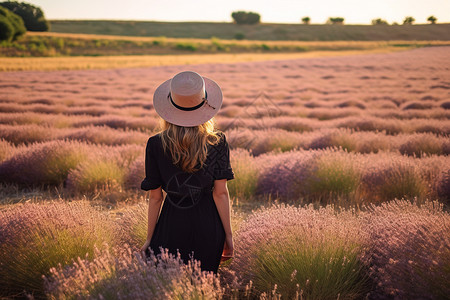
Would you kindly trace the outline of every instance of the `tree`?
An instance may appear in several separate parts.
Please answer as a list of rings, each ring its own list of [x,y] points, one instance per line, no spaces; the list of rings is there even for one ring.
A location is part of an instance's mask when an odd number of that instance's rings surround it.
[[[344,22],[344,18],[340,17],[329,17],[328,21],[327,19],[327,24],[335,24],[342,25]]]
[[[5,2],[1,2],[0,5],[16,14],[22,18],[24,23],[27,30],[32,31],[49,31],[49,23],[45,18],[44,14],[40,8],[30,4],[23,2],[20,3],[16,1],[9,1]]]
[[[416,20],[412,17],[410,16],[409,16],[405,17],[405,18],[403,22],[404,25],[412,25],[415,21]]]
[[[388,25],[388,22],[387,21],[380,18],[376,19],[373,19],[372,21],[372,25]]]
[[[302,22],[306,25],[308,25],[310,22],[310,17],[304,17],[303,19],[302,17]]]
[[[236,11],[238,12],[233,12],[232,15],[231,15],[235,23],[240,24],[255,24],[260,23],[260,16],[258,13],[241,11]]]
[[[15,40],[26,32],[26,29],[22,18],[5,8],[0,6],[0,41],[11,41]]]
[[[432,24],[436,24],[437,18],[433,16],[429,16],[431,17],[428,17],[427,21],[431,23]]]

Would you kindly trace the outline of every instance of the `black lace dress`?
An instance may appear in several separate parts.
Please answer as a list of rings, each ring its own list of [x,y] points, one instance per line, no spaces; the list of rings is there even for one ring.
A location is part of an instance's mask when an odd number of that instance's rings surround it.
[[[160,253],[160,247],[168,248],[170,253],[176,254],[178,250],[185,264],[192,257],[200,261],[202,270],[217,272],[225,240],[225,232],[212,195],[212,189],[214,185],[214,180],[221,179],[234,180],[234,174],[230,165],[229,147],[224,133],[219,131],[221,139],[218,145],[208,145],[208,152],[204,167],[195,173],[188,173],[183,171],[174,164],[169,154],[164,153],[159,133],[150,137],[147,143],[145,159],[145,178],[141,184],[141,189],[146,190],[156,189],[161,186],[166,193],[159,217],[150,243],[150,247],[156,255]]]

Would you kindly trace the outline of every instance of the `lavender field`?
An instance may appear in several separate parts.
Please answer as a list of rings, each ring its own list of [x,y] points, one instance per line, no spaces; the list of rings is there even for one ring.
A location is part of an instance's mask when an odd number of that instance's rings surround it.
[[[449,47],[430,47],[392,53],[226,64],[212,64],[109,70],[0,72],[0,287],[2,297],[21,297],[30,292],[37,298],[64,299],[168,299],[226,298],[231,299],[445,299],[450,293],[450,237],[448,233],[450,224],[450,96]],[[226,133],[231,150],[231,162],[236,178],[227,184],[234,204],[232,217],[235,243],[235,258],[219,267],[219,276],[201,273],[196,262],[186,267],[177,258],[166,255],[147,264],[135,253],[146,239],[147,193],[140,190],[140,183],[144,177],[144,152],[147,139],[158,130],[159,119],[152,105],[152,93],[160,83],[182,70],[191,70],[213,79],[222,87],[224,98],[223,106],[216,117],[217,127]]]

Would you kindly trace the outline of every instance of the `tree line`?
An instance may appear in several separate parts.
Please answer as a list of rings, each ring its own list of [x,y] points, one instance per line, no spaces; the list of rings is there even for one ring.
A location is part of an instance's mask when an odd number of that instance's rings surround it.
[[[27,31],[48,31],[50,27],[48,22],[45,18],[43,11],[38,7],[24,2],[10,1],[0,2],[0,41],[13,41],[23,34]]]
[[[261,16],[257,13],[253,12],[240,11],[236,11],[231,14],[232,20],[233,18],[234,23],[239,24],[256,24],[260,23]],[[338,24],[343,25],[345,19],[342,17],[329,17],[325,24]],[[388,22],[383,19],[379,18],[377,19],[373,19],[372,22],[373,25],[388,25]],[[405,25],[409,25],[413,24],[416,20],[412,16],[408,16],[404,18],[403,23]],[[301,18],[302,23],[307,25],[311,23],[311,18],[308,16]],[[431,24],[436,24],[437,20],[436,16],[431,16],[426,19]],[[399,25],[395,21],[392,25]]]

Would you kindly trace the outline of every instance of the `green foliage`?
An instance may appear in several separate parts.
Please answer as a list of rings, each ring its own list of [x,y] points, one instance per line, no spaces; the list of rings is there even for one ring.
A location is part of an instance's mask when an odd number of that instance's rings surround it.
[[[309,176],[308,176],[303,184],[307,191],[307,194],[316,199],[322,201],[326,199],[337,199],[341,197],[348,198],[355,192],[360,183],[360,174],[353,164],[349,163],[346,159],[342,157],[322,156],[316,160]]]
[[[437,18],[433,16],[431,16],[427,18],[427,21],[431,23],[432,24],[436,24],[437,20]]]
[[[218,51],[229,51],[229,48],[225,46],[225,45],[221,43],[219,39],[215,37],[211,37],[211,43],[214,49]]]
[[[245,38],[245,34],[244,34],[240,32],[239,32],[235,34],[234,37],[236,40],[243,40]]]
[[[115,161],[98,160],[96,161],[86,161],[80,164],[68,175],[67,184],[72,190],[77,191],[86,192],[84,193],[94,192],[98,190],[109,189],[113,188],[120,191],[123,188],[125,172]]]
[[[258,13],[241,11],[236,11],[238,12],[233,12],[231,16],[236,24],[255,24],[260,23],[260,16]]]
[[[427,183],[422,176],[416,166],[412,165],[398,163],[396,166],[389,167],[384,170],[380,170],[373,174],[366,174],[366,180],[364,180],[365,188],[373,199],[378,199],[378,201],[385,201],[385,199],[396,199],[417,197],[420,198],[426,196],[427,190]]]
[[[302,19],[302,23],[306,25],[310,24],[310,19],[311,21],[310,17],[303,17]]]
[[[0,41],[11,41],[14,35],[14,29],[13,25],[9,22],[9,20],[2,16],[0,16]]]
[[[10,1],[0,3],[0,5],[16,14],[22,18],[24,23],[27,30],[32,31],[48,31],[50,27],[48,22],[45,18],[43,11],[38,7],[24,2]]]
[[[375,19],[372,20],[372,25],[388,25],[388,22],[386,20],[379,18]]]
[[[254,161],[254,157],[250,154],[248,150],[239,148],[234,152],[234,154],[231,158],[231,162],[236,178],[239,178],[239,180],[233,180],[228,183],[228,188],[232,197],[234,196],[239,197],[244,199],[248,199],[252,197],[255,193],[258,177],[258,170],[257,166]]]
[[[158,39],[153,40],[152,44],[155,46],[165,46],[167,43],[167,38],[165,36],[161,36],[157,38]]]
[[[26,32],[25,26],[23,20],[17,15],[4,7],[0,6],[0,41],[11,41],[15,40]]]
[[[344,18],[340,17],[329,17],[328,21],[327,19],[327,24],[338,24],[342,25],[344,22]]]
[[[266,51],[269,51],[271,49],[269,45],[265,44],[261,44],[261,48]]]
[[[23,205],[11,206],[0,212],[0,231],[2,235],[2,243],[0,243],[0,298],[4,300],[6,296],[16,299],[25,299],[25,292],[34,294],[34,299],[44,299],[43,280],[42,275],[49,275],[51,267],[64,266],[71,263],[79,257],[86,257],[90,259],[94,253],[94,247],[104,242],[114,243],[114,223],[108,218],[108,214],[97,210],[86,201],[62,202],[55,202],[49,203],[27,203]]]
[[[403,25],[411,25],[415,22],[415,18],[411,17],[412,16],[407,16],[403,21]]]
[[[193,52],[197,50],[197,48],[194,44],[190,43],[178,43],[175,45],[175,49],[180,50],[184,50],[191,51]]]
[[[277,284],[277,292],[288,299],[296,299],[300,293],[307,299],[334,299],[342,297],[344,299],[354,299],[362,295],[368,280],[364,273],[364,267],[358,260],[358,245],[342,240],[330,235],[326,242],[311,241],[297,233],[286,234],[282,241],[274,240],[266,244],[262,244],[256,252],[256,258],[253,264],[256,275],[254,283],[257,290],[269,292]]]

